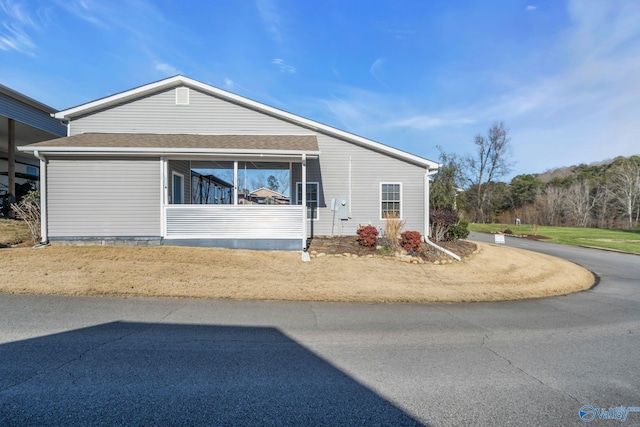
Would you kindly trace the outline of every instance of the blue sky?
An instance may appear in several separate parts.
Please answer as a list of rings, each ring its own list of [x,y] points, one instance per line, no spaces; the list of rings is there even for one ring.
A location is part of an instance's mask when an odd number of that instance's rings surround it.
[[[473,135],[484,133],[495,120],[503,120],[510,130],[514,170],[510,175],[541,172],[556,167],[640,153],[640,1],[482,0],[429,1],[425,0],[308,0],[158,1],[136,0],[0,0],[0,83],[60,110],[177,74],[181,74],[252,99],[437,161],[439,145],[448,153],[473,153]]]

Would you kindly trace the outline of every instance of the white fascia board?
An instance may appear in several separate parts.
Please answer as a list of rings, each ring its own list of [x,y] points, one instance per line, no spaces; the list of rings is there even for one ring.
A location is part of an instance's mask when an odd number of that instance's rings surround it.
[[[72,116],[89,112],[95,109],[100,109],[112,104],[118,103],[128,99],[133,99],[143,94],[156,91],[165,87],[170,87],[179,85],[186,78],[178,75],[159,81],[145,85],[109,96],[55,113],[53,117],[60,120],[71,119]]]
[[[425,166],[430,169],[437,169],[439,164],[423,158],[368,139],[323,124],[249,99],[202,83],[194,80],[183,77],[184,83],[194,86],[201,90],[249,107],[256,110],[264,112],[273,116],[279,117],[311,129],[332,135],[381,152],[390,154]]]
[[[47,147],[42,146],[36,147],[27,146],[18,146],[18,151],[31,152],[36,151],[47,154],[104,154],[149,155],[184,154],[189,155],[193,154],[214,155],[218,154],[225,155],[239,155],[244,156],[248,155],[260,157],[299,156],[304,154],[314,156],[320,156],[320,151],[273,150],[266,152],[263,150],[254,150],[248,149],[244,150],[230,149],[209,149],[187,148],[150,148],[128,147]]]
[[[438,163],[423,158],[389,146],[332,127],[252,100],[192,79],[181,75],[177,75],[169,78],[110,96],[56,113],[54,117],[61,120],[73,118],[71,116],[82,114],[114,104],[138,97],[146,93],[151,93],[160,89],[183,85],[189,86],[213,95],[253,109],[303,126],[372,149],[376,151],[394,156],[425,167],[432,171],[439,167]]]

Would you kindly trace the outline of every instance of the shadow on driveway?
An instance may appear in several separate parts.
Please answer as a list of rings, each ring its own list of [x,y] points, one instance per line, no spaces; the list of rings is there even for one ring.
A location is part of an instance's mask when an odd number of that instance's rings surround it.
[[[0,425],[291,425],[423,425],[414,418],[293,340],[275,328],[114,322],[52,335],[0,345]]]

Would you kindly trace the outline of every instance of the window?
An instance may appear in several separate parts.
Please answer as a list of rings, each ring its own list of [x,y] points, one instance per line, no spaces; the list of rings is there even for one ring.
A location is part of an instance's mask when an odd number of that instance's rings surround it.
[[[319,185],[317,182],[308,182],[306,185],[307,218],[308,219],[318,219],[318,215]],[[302,204],[302,185],[301,181],[296,183],[297,201],[298,205]]]
[[[39,175],[38,170],[38,168],[33,166],[26,166],[26,173],[30,175],[38,176]]]
[[[397,218],[402,218],[401,200],[402,194],[401,183],[381,183],[380,195],[381,205],[381,219],[385,219],[389,215],[397,216]]]
[[[176,172],[172,171],[172,204],[184,204],[184,176]]]

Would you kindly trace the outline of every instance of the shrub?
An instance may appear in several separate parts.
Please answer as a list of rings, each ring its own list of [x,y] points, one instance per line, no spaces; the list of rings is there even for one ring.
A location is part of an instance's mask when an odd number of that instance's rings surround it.
[[[445,237],[446,241],[456,241],[460,239],[466,239],[470,232],[468,229],[468,221],[460,220],[456,225],[450,227]]]
[[[446,209],[434,209],[430,211],[431,234],[435,242],[445,240],[449,229],[459,223],[459,216],[453,211]]]
[[[357,239],[360,245],[366,247],[374,247],[377,245],[377,241],[378,231],[376,227],[369,225],[361,226],[357,231],[358,239]]]
[[[15,211],[17,217],[25,222],[29,228],[33,241],[38,243],[40,236],[40,222],[41,218],[40,201],[40,192],[35,190],[27,193],[20,202],[11,204],[11,208]]]
[[[420,248],[422,242],[422,238],[421,234],[417,231],[406,231],[401,234],[401,244],[403,248],[407,251],[412,250],[417,252]]]
[[[392,251],[397,251],[400,247],[399,241],[401,229],[404,227],[405,221],[399,219],[397,214],[393,213],[388,213],[390,214],[385,215],[385,226],[384,228],[385,242],[389,247]]]

